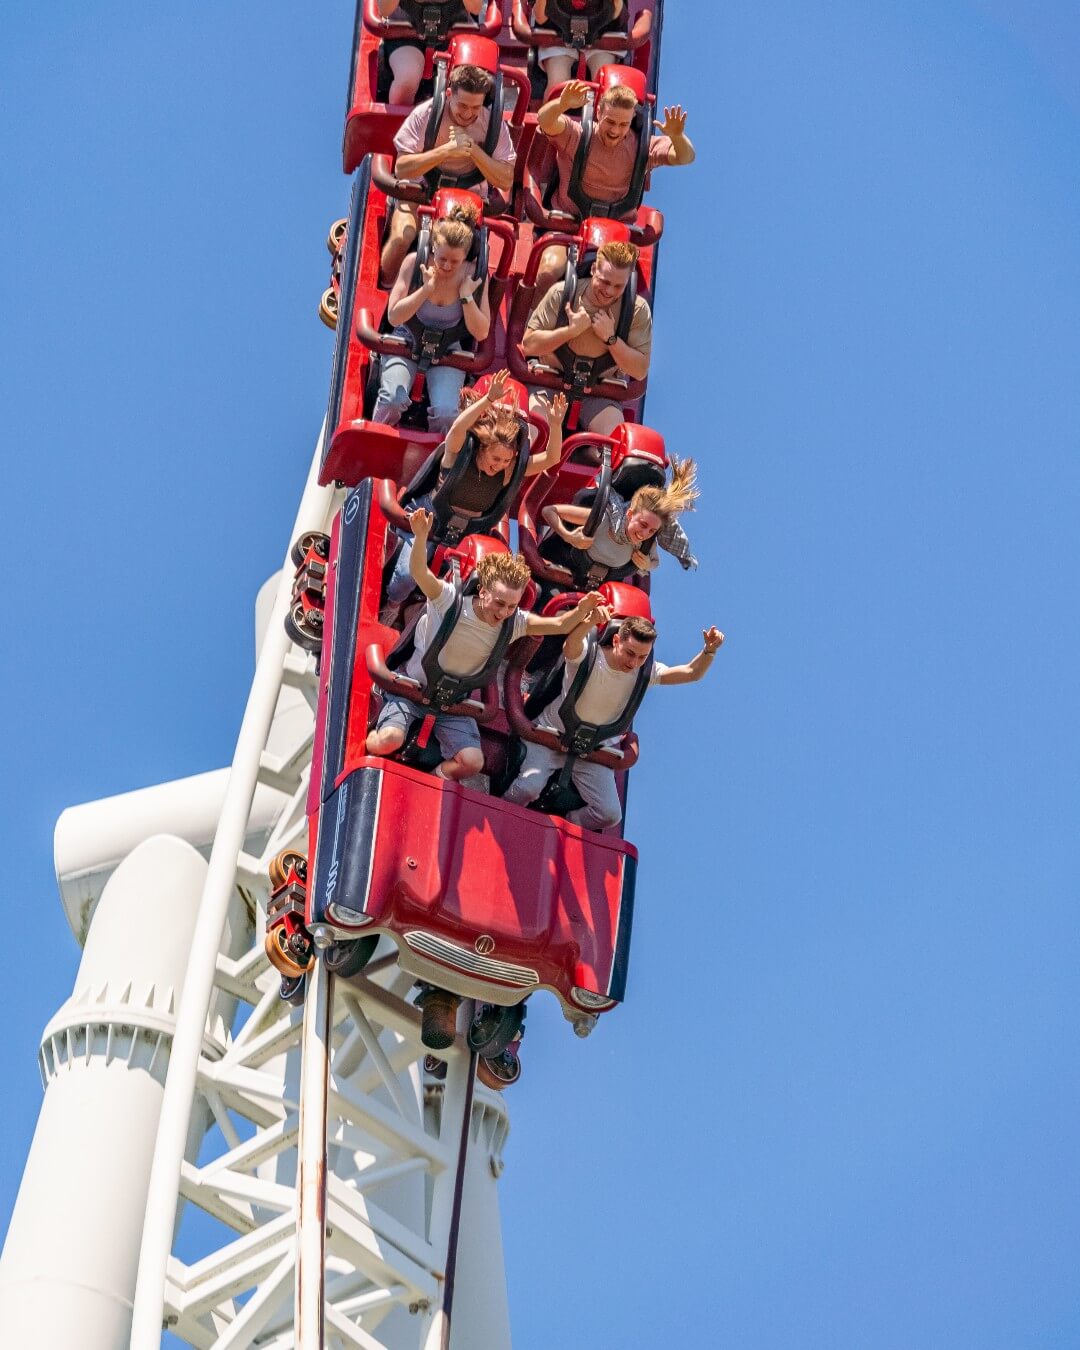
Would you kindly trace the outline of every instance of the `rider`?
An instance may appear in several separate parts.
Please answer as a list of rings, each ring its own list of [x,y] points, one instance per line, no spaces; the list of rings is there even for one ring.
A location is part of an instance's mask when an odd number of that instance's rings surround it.
[[[387,100],[390,104],[412,104],[423,76],[425,63],[425,45],[417,40],[407,39],[383,39],[381,48],[393,77]],[[456,10],[449,23],[463,22],[467,17],[479,18],[485,0],[451,0]],[[397,0],[376,0],[378,15],[392,23],[410,23],[409,16],[402,11]],[[435,49],[442,50],[448,45],[448,39]]]
[[[579,720],[601,727],[617,720],[635,691],[638,671],[652,655],[657,631],[651,621],[638,617],[625,618],[614,635],[610,647],[598,643],[593,668],[576,699],[576,710]],[[578,758],[572,767],[572,780],[586,805],[570,812],[566,818],[586,828],[600,830],[619,823],[623,815],[613,768]],[[592,627],[601,628],[610,621],[610,611],[602,606],[578,620],[563,644],[565,668],[561,692],[541,714],[536,727],[560,734],[565,730],[558,711],[568,694],[586,650],[586,639]],[[520,774],[504,795],[506,800],[526,805],[536,799],[552,775],[564,766],[566,755],[529,741]],[[703,631],[703,649],[685,665],[669,667],[654,661],[648,684],[673,685],[695,682],[704,677],[725,637],[714,625]]]
[[[581,177],[582,188],[588,197],[599,203],[619,202],[630,189],[637,155],[637,139],[629,134],[640,105],[632,88],[618,84],[601,95],[596,110],[596,119]],[[582,133],[580,122],[563,114],[584,107],[592,90],[585,81],[570,80],[557,97],[544,104],[537,117],[539,130],[550,140],[556,153],[558,180],[551,201],[552,209],[580,220],[580,211],[567,192]],[[679,104],[665,109],[660,134],[651,137],[646,171],[659,167],[690,165],[695,159],[695,149],[684,133],[687,115]],[[553,245],[544,252],[536,281],[540,293],[564,275],[567,249]],[[636,212],[632,209],[624,213],[621,219],[633,221]],[[593,215],[605,214],[598,206]]]
[[[596,359],[602,379],[605,366],[618,368],[633,380],[644,380],[649,370],[652,336],[652,314],[647,300],[636,295],[631,322],[625,340],[616,334],[623,295],[638,259],[638,250],[634,245],[621,241],[609,241],[599,247],[588,280],[564,301],[561,281],[548,289],[530,315],[521,344],[524,356],[541,358],[541,364],[561,374],[561,367],[553,355],[564,345],[573,355]],[[602,397],[586,397],[581,403],[580,426],[606,436],[624,420],[621,404]]]
[[[419,180],[434,169],[449,175],[465,174],[476,168],[483,179],[471,189],[486,199],[491,185],[504,194],[512,187],[516,154],[506,124],[502,125],[493,155],[488,155],[483,148],[492,112],[484,103],[494,84],[491,74],[475,65],[463,64],[451,70],[443,115],[431,150],[424,149],[433,100],[422,101],[405,120],[393,141],[397,152],[394,171],[397,179]],[[381,274],[387,282],[395,275],[418,232],[415,205],[399,201],[390,219],[388,234],[381,256]]]
[[[538,48],[537,59],[547,76],[547,93],[549,97],[556,86],[570,79],[578,60],[578,53],[573,47],[557,44]],[[585,48],[588,72],[594,76],[602,65],[618,62],[621,54],[596,48]],[[631,37],[644,39],[651,30],[653,17],[651,7],[642,8],[635,22]],[[625,31],[624,0],[614,0],[611,24],[606,31]],[[532,21],[534,26],[544,26],[548,21],[548,0],[533,0]]]
[[[564,634],[585,621],[603,601],[595,591],[581,598],[576,607],[557,617],[547,619],[519,608],[531,574],[521,555],[498,553],[484,556],[476,566],[477,594],[464,597],[458,622],[443,645],[439,656],[441,668],[451,676],[463,676],[482,670],[500,638],[505,623],[511,623],[510,642],[524,636]],[[374,729],[367,737],[366,747],[369,754],[387,756],[403,746],[411,722],[429,715],[435,716],[435,735],[445,759],[435,771],[437,776],[457,781],[480,772],[484,765],[478,726],[472,717],[445,713],[398,696],[386,694]],[[455,586],[433,575],[427,563],[426,547],[433,520],[432,514],[421,507],[408,515],[415,543],[410,560],[411,576],[428,601],[415,627],[415,649],[402,674],[426,688],[424,658],[431,640],[456,600]]]
[[[418,319],[426,329],[443,330],[459,328],[476,342],[485,340],[491,325],[486,276],[475,277],[468,256],[473,242],[476,217],[468,206],[455,206],[448,218],[437,221],[432,230],[431,262],[421,266],[422,285],[411,291],[416,259],[410,255],[402,260],[388,300],[387,315],[395,336],[411,341],[410,320]],[[418,368],[417,360],[395,355],[382,357],[380,379],[371,421],[396,426],[411,403],[411,390]],[[428,427],[432,432],[445,433],[455,418],[466,372],[435,362],[425,371],[429,404]]]
[[[612,490],[596,532],[592,536],[584,534],[583,527],[590,515],[590,508],[584,505],[550,504],[543,508],[542,519],[564,543],[585,553],[590,560],[613,571],[625,569],[631,564],[639,571],[650,572],[660,561],[648,542],[655,538],[657,544],[676,558],[685,570],[698,566],[689,541],[677,518],[679,514],[693,509],[699,494],[696,484],[696,466],[691,458],[683,460],[672,459],[672,480],[666,487],[645,486],[637,490],[628,503]]]
[[[472,468],[451,498],[450,506],[479,516],[492,508],[501,490],[511,481],[518,452],[518,443],[523,419],[512,402],[504,402],[509,371],[501,370],[494,374],[485,393],[479,396],[467,388],[461,391],[462,409],[448,431],[443,445],[436,491],[456,461],[471,431],[477,443]],[[558,394],[548,411],[548,441],[545,453],[530,455],[523,475],[528,478],[554,467],[560,461],[562,448],[562,424],[567,408],[566,396]],[[400,605],[415,587],[410,571],[410,560],[414,541],[412,536],[404,536],[387,589],[387,604]],[[419,498],[417,504],[430,508],[431,500]]]

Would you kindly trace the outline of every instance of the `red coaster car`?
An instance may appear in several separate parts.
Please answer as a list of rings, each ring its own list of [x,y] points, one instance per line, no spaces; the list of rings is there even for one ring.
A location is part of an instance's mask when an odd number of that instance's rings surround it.
[[[379,14],[376,0],[357,0],[343,142],[343,169],[352,174],[368,153],[393,154],[393,137],[414,105],[388,102],[392,81],[387,55],[399,43],[415,44],[424,48],[424,75],[416,97],[417,103],[430,96],[435,56],[446,48],[455,36],[480,36],[496,39],[504,23],[499,0],[486,0],[478,21],[470,16],[458,0],[401,0],[399,5],[406,22],[394,21]]]
[[[602,218],[588,218],[574,234],[543,234],[532,247],[523,275],[514,290],[507,330],[507,354],[512,374],[527,384],[564,391],[571,403],[565,426],[576,429],[582,398],[593,395],[621,402],[627,421],[641,420],[647,380],[626,380],[616,375],[611,357],[578,358],[565,346],[543,360],[527,358],[520,349],[530,314],[542,297],[536,293],[538,274],[544,250],[553,244],[567,248],[567,263],[563,286],[563,302],[572,298],[576,288],[590,276],[599,248],[607,242],[632,242],[630,229],[626,224]],[[637,294],[649,298],[652,277],[653,249],[642,248],[623,296],[615,333],[624,339],[629,330]]]
[[[523,175],[524,194],[523,203],[527,218],[542,229],[574,232],[581,220],[591,217],[621,220],[630,224],[630,241],[641,246],[655,244],[664,231],[662,213],[643,205],[643,197],[647,184],[649,147],[653,133],[654,96],[647,92],[644,74],[634,69],[619,65],[607,65],[598,70],[596,80],[589,82],[591,97],[580,113],[581,139],[574,158],[566,190],[578,213],[576,217],[553,208],[551,202],[557,179],[557,157],[549,139],[541,133],[533,136]],[[622,198],[611,202],[599,202],[585,194],[582,176],[594,133],[596,105],[603,94],[617,86],[628,86],[634,90],[640,105],[630,132],[636,144],[635,165],[629,186]],[[568,119],[574,115],[568,111],[562,115]]]
[[[614,832],[600,834],[429,775],[402,762],[367,756],[364,742],[378,702],[371,669],[387,682],[382,656],[400,637],[377,622],[387,525],[367,482],[352,492],[333,527],[330,635],[323,654],[321,698],[309,801],[315,856],[307,923],[318,943],[384,932],[398,945],[400,965],[422,982],[493,1005],[516,1006],[539,987],[553,991],[580,1035],[589,1032],[598,1013],[614,1007],[625,995],[637,852]],[[504,773],[510,731],[491,682],[480,695],[485,770],[497,781]]]
[[[396,427],[374,423],[365,416],[373,406],[378,380],[378,360],[383,354],[413,356],[410,346],[390,333],[384,321],[388,293],[378,287],[380,241],[387,213],[386,197],[371,181],[369,160],[357,176],[352,195],[341,284],[338,323],[319,482],[358,483],[362,477],[388,478],[407,484],[427,458],[441,437],[426,430],[422,415],[423,378],[415,392],[417,415],[407,414]],[[488,274],[491,311],[494,318],[502,304],[517,242],[511,223],[481,217],[476,230],[472,255],[476,275]],[[445,216],[464,198],[479,208],[483,204],[470,192],[446,189],[436,193],[431,205],[419,207],[420,231],[415,255],[418,263],[426,261],[432,222]],[[437,362],[479,374],[494,362],[498,328],[494,321],[488,338],[471,349],[437,355]],[[498,259],[492,268],[492,244]]]
[[[588,77],[585,54],[588,49],[627,55],[629,63],[645,74],[652,88],[655,81],[663,5],[662,0],[655,0],[655,5],[643,3],[639,0],[627,0],[621,15],[615,18],[613,0],[548,0],[546,24],[542,27],[533,24],[531,0],[513,0],[511,23],[514,38],[529,50],[529,68],[536,71],[535,52],[540,47],[566,46],[575,50],[579,56],[573,76],[581,80]],[[646,22],[644,16],[647,11],[652,11],[652,24]]]
[[[663,436],[651,428],[628,422],[617,426],[609,437],[590,432],[577,433],[565,441],[563,462],[554,470],[539,476],[521,497],[518,510],[519,545],[534,577],[550,588],[579,590],[595,588],[605,581],[620,581],[635,572],[632,563],[618,569],[595,563],[585,551],[571,548],[540,524],[544,506],[567,503],[590,507],[590,515],[582,527],[583,535],[595,535],[612,492],[628,502],[639,487],[664,485],[668,463]],[[651,540],[645,549],[656,549]]]

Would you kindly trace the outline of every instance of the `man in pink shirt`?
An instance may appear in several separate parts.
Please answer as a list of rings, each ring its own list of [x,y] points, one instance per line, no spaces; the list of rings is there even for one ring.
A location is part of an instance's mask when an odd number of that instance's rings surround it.
[[[432,99],[421,103],[408,116],[393,140],[396,147],[395,174],[399,179],[418,180],[434,170],[449,176],[478,174],[478,183],[463,185],[486,199],[490,185],[507,194],[512,186],[516,154],[505,122],[501,127],[492,155],[483,148],[489,130],[491,111],[484,103],[494,83],[491,74],[473,65],[459,65],[450,74],[443,114],[432,150],[424,149],[432,111]],[[417,234],[416,208],[410,203],[398,202],[393,212],[381,259],[383,284],[391,283]]]
[[[629,190],[637,155],[637,138],[629,133],[639,106],[633,90],[623,84],[609,89],[599,100],[589,152],[582,171],[582,187],[587,195],[601,203],[615,203]],[[573,79],[565,84],[559,96],[545,104],[538,113],[538,128],[550,140],[556,152],[558,181],[551,203],[553,209],[579,221],[580,213],[567,192],[575,156],[583,133],[579,122],[563,114],[584,107],[590,94],[590,85]],[[688,165],[695,159],[695,150],[685,134],[686,112],[678,105],[666,109],[661,134],[651,137],[647,167],[648,172],[663,165]],[[566,249],[554,246],[544,250],[537,285],[537,295],[562,278],[566,263]],[[633,220],[635,212],[626,212],[622,219]],[[604,214],[601,207],[595,214]]]

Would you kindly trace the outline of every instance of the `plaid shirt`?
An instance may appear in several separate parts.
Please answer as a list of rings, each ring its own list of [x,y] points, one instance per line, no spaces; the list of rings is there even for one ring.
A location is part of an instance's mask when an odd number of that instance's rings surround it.
[[[655,542],[676,559],[685,571],[698,567],[698,561],[692,552],[690,541],[677,518],[672,517],[661,529],[655,537]],[[600,528],[606,528],[617,543],[625,545],[632,545],[626,533],[626,523],[630,505],[613,490],[609,495],[602,519]],[[658,561],[649,541],[642,550],[652,559],[652,567],[656,566]]]

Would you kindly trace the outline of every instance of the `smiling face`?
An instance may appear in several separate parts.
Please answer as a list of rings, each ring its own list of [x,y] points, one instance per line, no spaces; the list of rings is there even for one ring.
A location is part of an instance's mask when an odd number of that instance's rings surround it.
[[[599,256],[594,265],[588,288],[592,301],[602,308],[610,306],[623,294],[629,281],[631,272],[631,268],[620,268],[605,258]]]
[[[475,124],[485,103],[485,95],[480,93],[470,93],[460,89],[454,89],[450,92],[447,102],[451,122],[459,127],[466,128]]]
[[[634,109],[619,107],[605,107],[601,104],[600,115],[595,125],[595,133],[605,147],[613,148],[623,141],[630,130],[634,116]]]
[[[515,588],[503,581],[496,581],[488,588],[480,586],[473,607],[474,616],[493,626],[504,622],[511,617],[519,606],[525,587]]]
[[[455,247],[439,242],[435,242],[432,249],[432,263],[439,278],[445,280],[451,280],[462,267],[467,257],[467,251],[463,248]]]
[[[624,673],[640,669],[652,652],[653,644],[631,636],[623,636],[616,631],[608,658],[609,663],[613,669]]]
[[[480,473],[488,476],[503,475],[513,462],[516,454],[515,448],[498,441],[493,441],[478,450],[475,457],[475,464]]]
[[[663,522],[660,516],[652,512],[639,510],[629,512],[626,522],[626,533],[628,538],[634,545],[638,545],[654,537],[662,526]]]

